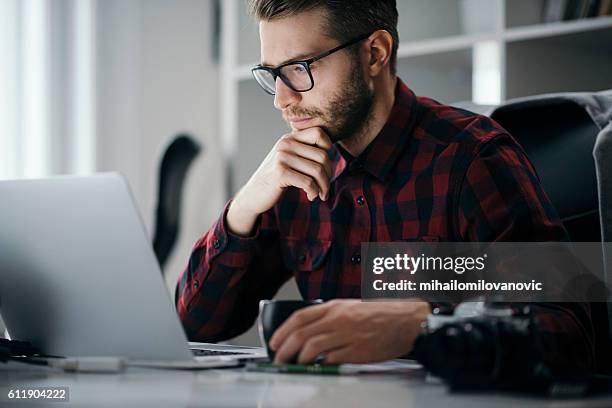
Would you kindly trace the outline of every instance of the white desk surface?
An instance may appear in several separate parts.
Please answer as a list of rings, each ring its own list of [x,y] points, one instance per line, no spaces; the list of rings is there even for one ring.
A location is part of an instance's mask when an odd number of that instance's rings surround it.
[[[422,372],[360,376],[325,376],[245,372],[241,369],[222,369],[198,371],[174,371],[154,369],[130,368],[121,374],[72,374],[53,369],[24,366],[18,363],[0,364],[0,390],[6,394],[9,388],[46,387],[69,387],[69,401],[65,403],[17,400],[7,405],[5,395],[0,396],[0,406],[25,407],[33,406],[56,407],[103,407],[107,406],[142,407],[332,407],[424,407],[447,408],[460,407],[471,408],[526,407],[543,408],[612,407],[612,395],[569,400],[543,398],[493,393],[481,393],[459,394],[448,392],[447,388],[435,380],[428,380]]]

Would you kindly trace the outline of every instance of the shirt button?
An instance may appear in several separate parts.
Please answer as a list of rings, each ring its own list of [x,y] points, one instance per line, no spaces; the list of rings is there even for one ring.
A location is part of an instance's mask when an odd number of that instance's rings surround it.
[[[196,279],[196,281],[194,281],[193,285],[194,289],[198,289],[199,287],[199,283]]]
[[[351,258],[351,262],[354,264],[360,264],[361,260],[361,258],[359,254],[354,254]]]
[[[215,249],[219,249],[221,245],[220,241],[217,239],[216,238],[213,242],[213,246]]]
[[[356,199],[358,205],[363,205],[365,202],[365,200],[363,196],[361,196],[357,197],[357,201]]]
[[[304,263],[306,261],[306,257],[305,255],[301,255],[298,257],[298,261],[301,263]]]

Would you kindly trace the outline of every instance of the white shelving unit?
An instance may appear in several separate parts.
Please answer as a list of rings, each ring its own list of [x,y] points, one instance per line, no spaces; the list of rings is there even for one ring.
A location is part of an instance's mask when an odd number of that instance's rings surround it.
[[[539,22],[545,0],[398,0],[400,44],[398,51],[398,75],[419,95],[425,95],[446,103],[469,101],[480,103],[498,103],[508,98],[551,92],[574,91],[593,91],[612,88],[612,16],[544,24]],[[222,94],[222,121],[221,128],[231,179],[228,183],[228,195],[236,191],[249,177],[279,136],[287,132],[288,128],[272,105],[273,99],[261,90],[251,77],[250,68],[259,62],[259,38],[257,28],[247,15],[245,0],[223,1]]]

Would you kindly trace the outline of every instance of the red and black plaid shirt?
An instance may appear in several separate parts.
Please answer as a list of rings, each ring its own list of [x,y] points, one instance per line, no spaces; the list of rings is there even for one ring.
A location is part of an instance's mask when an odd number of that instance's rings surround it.
[[[330,151],[334,171],[328,200],[309,202],[304,191],[288,187],[279,202],[260,217],[254,236],[242,238],[229,233],[225,221],[228,206],[214,225],[195,245],[189,264],[179,281],[177,289],[177,309],[189,339],[193,341],[217,341],[230,338],[248,330],[258,314],[258,300],[272,298],[284,281],[294,277],[302,296],[307,299],[358,298],[361,294],[360,246],[362,242],[417,240],[450,241],[554,241],[566,239],[566,233],[533,168],[519,145],[502,127],[489,118],[442,104],[424,97],[418,97],[398,78],[394,104],[386,125],[361,155],[354,158],[336,144]],[[538,317],[544,331],[550,335],[549,357],[558,366],[588,366],[592,364],[592,330],[588,305],[538,305]]]

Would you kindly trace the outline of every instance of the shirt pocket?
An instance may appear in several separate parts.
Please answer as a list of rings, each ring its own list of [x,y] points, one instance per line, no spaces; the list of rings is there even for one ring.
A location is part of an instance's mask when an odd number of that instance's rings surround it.
[[[329,253],[331,246],[331,241],[312,240],[285,238],[283,241],[283,247],[282,254],[284,263],[290,270],[303,272],[318,270],[323,264]]]

